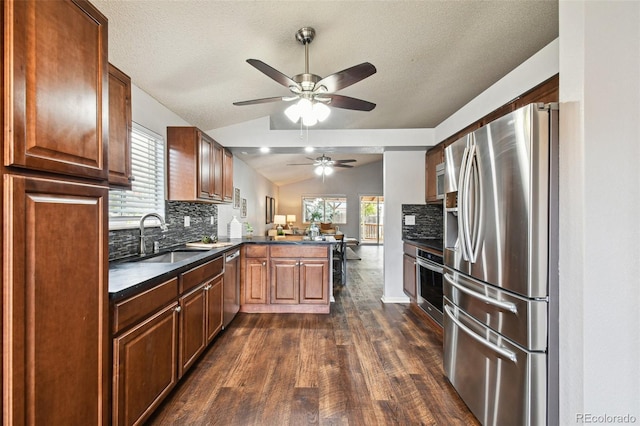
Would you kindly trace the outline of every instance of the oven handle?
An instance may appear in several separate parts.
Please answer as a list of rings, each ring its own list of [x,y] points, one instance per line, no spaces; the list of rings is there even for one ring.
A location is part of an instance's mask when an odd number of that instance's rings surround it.
[[[485,303],[493,305],[499,308],[507,310],[517,315],[517,306],[513,303],[500,301],[464,287],[454,281],[447,272],[444,276],[445,280],[449,282],[453,286],[460,291],[485,302]]]
[[[436,272],[442,274],[444,273],[443,267],[437,266],[436,264],[428,263],[418,258],[416,261],[419,266],[424,267],[434,272]]]
[[[475,340],[481,344],[515,363],[517,362],[517,358],[515,353],[511,351],[501,347],[479,336],[453,316],[449,306],[444,306],[444,310],[449,317],[454,323],[459,328]]]

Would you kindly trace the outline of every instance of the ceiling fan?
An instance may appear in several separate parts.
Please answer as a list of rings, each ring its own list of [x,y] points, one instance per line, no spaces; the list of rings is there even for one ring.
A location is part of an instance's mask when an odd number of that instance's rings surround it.
[[[305,46],[305,72],[294,76],[290,78],[262,61],[255,59],[247,59],[248,63],[278,83],[286,87],[292,92],[292,96],[279,96],[238,102],[234,102],[235,106],[240,106],[282,101],[292,102],[298,99],[298,102],[288,107],[285,113],[293,122],[297,122],[301,117],[304,125],[311,126],[327,118],[330,112],[328,106],[345,109],[365,111],[372,111],[377,104],[355,98],[334,93],[362,80],[376,73],[376,69],[370,62],[365,62],[346,69],[323,78],[309,72],[309,45],[315,37],[315,30],[310,27],[304,27],[297,31],[296,40]]]
[[[314,159],[309,157],[305,157],[313,163],[298,163],[286,164],[290,166],[303,165],[310,165],[315,167],[314,171],[317,175],[322,177],[327,176],[333,173],[333,167],[346,168],[353,168],[353,166],[345,163],[352,163],[358,161],[354,159],[338,160],[333,160],[329,157],[323,154],[323,155]]]

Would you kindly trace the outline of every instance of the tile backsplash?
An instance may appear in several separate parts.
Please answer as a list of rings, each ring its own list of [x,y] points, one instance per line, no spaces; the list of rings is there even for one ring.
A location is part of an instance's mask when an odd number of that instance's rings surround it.
[[[153,247],[153,242],[158,241],[161,249],[201,239],[205,235],[212,235],[217,236],[217,222],[218,218],[217,205],[213,204],[170,201],[165,201],[165,220],[169,230],[163,233],[159,227],[145,227],[146,252],[151,254]],[[140,245],[140,232],[138,227],[133,229],[109,230],[109,260],[114,260],[139,253]],[[190,216],[190,227],[184,227],[184,216]],[[210,222],[213,216],[213,224]]]
[[[443,239],[443,206],[440,204],[402,204],[402,237],[416,239],[431,239],[429,238],[439,239]],[[405,225],[405,217],[405,216],[415,216],[415,225]]]

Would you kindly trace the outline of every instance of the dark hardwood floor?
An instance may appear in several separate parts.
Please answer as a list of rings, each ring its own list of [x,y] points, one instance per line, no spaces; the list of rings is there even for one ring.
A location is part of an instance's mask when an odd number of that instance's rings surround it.
[[[329,315],[299,314],[239,314],[226,331],[222,333],[149,421],[151,425],[463,425],[479,424],[444,377],[442,365],[442,332],[407,305],[381,303],[383,276],[382,246],[360,246],[355,249],[363,260],[348,260],[348,285],[335,284],[334,294],[336,300]]]

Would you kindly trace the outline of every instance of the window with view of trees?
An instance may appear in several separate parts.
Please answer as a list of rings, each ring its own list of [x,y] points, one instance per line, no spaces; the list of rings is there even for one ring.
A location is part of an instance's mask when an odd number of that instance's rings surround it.
[[[346,224],[347,216],[347,198],[343,196],[302,196],[302,202],[303,210],[302,215],[304,223],[319,222],[338,224]]]

